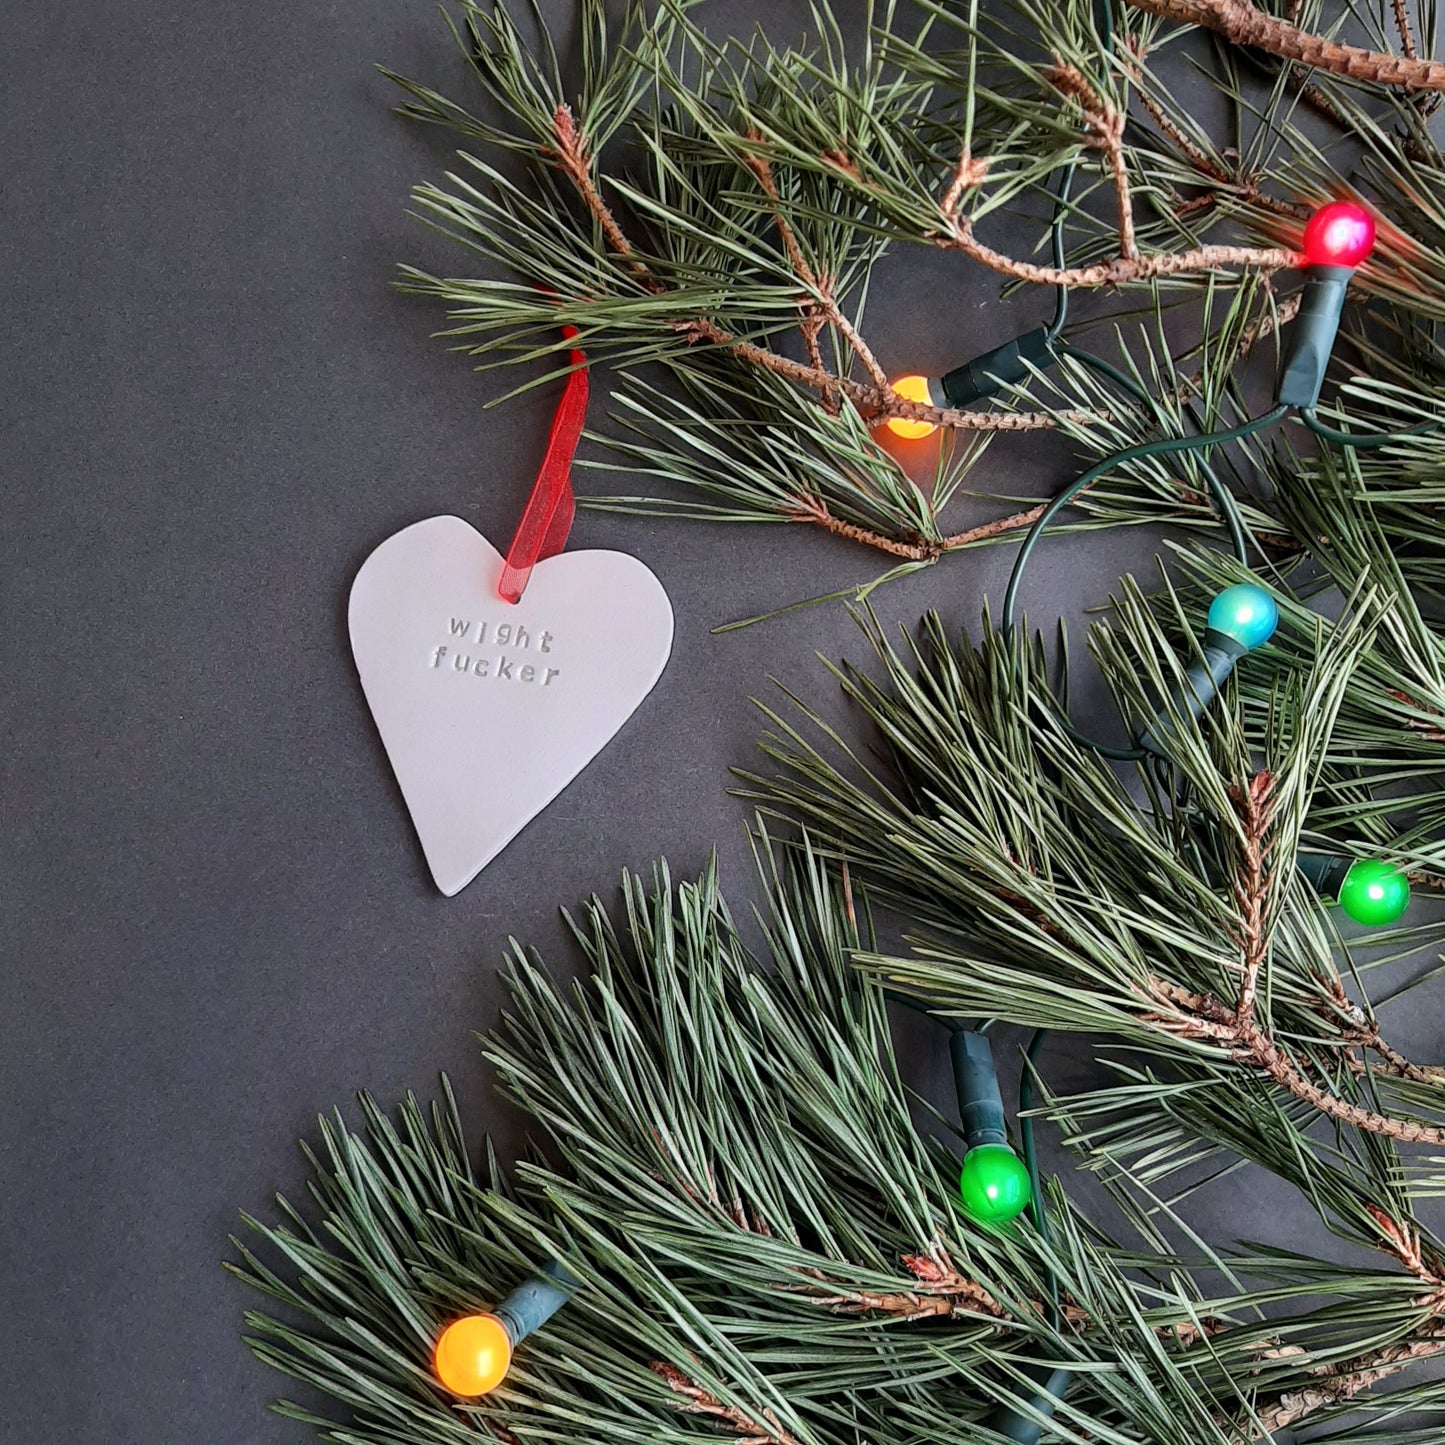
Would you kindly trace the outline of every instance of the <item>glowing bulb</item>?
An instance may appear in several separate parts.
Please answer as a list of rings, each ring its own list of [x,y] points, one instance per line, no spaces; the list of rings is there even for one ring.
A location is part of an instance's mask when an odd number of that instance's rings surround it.
[[[454,1394],[464,1398],[485,1395],[499,1385],[507,1373],[512,1353],[512,1342],[501,1320],[489,1313],[463,1317],[448,1325],[437,1340],[434,1353],[434,1370],[441,1384]]]
[[[960,1177],[960,1193],[965,1214],[979,1223],[1001,1224],[1012,1221],[1027,1207],[1032,1196],[1031,1180],[1025,1165],[1007,1144],[987,1143],[970,1148],[964,1156]]]
[[[1410,901],[1410,887],[1406,876],[1383,861],[1362,859],[1352,863],[1339,889],[1338,902],[1343,911],[1355,921],[1367,926],[1381,926],[1395,922],[1405,911]]]
[[[892,390],[903,399],[927,405],[932,405],[929,379],[919,375],[907,375],[892,382]],[[896,417],[887,419],[885,426],[900,438],[917,439],[931,435],[937,428],[933,422]]]
[[[1231,638],[1247,650],[1259,647],[1273,635],[1278,622],[1278,608],[1274,598],[1263,588],[1251,582],[1230,586],[1214,598],[1208,611],[1207,624],[1209,628]]]
[[[1364,207],[1349,201],[1335,201],[1324,206],[1313,214],[1306,226],[1303,239],[1303,248],[1307,265],[1357,268],[1370,254],[1375,243],[1376,227],[1374,219]]]

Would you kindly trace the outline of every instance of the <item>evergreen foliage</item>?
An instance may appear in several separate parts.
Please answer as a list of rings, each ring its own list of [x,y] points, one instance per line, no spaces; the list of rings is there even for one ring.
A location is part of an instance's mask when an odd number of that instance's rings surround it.
[[[403,77],[408,115],[461,133],[457,170],[415,192],[419,214],[485,263],[478,274],[442,277],[404,267],[402,286],[442,301],[452,322],[443,335],[484,368],[568,359],[558,324],[575,324],[592,359],[615,364],[614,410],[621,427],[597,465],[655,481],[655,492],[592,499],[595,505],[729,521],[808,523],[884,552],[906,570],[1019,531],[1035,512],[1012,509],[976,527],[950,527],[950,505],[970,490],[982,458],[1060,428],[1090,462],[1140,440],[1232,425],[1250,412],[1248,377],[1272,366],[1279,330],[1298,305],[1297,244],[1310,209],[1334,194],[1364,197],[1382,220],[1376,255],[1356,279],[1339,390],[1325,419],[1355,432],[1435,421],[1439,350],[1434,328],[1445,292],[1445,165],[1428,124],[1439,93],[1367,80],[1390,72],[1331,38],[1309,72],[1282,59],[1300,48],[1286,37],[1234,45],[1201,10],[1248,28],[1261,13],[1245,0],[1071,0],[1058,4],[877,0],[864,42],[850,49],[830,8],[816,3],[812,47],[711,39],[698,0],[631,1],[611,27],[603,0],[580,0],[575,64],[568,70],[532,16],[481,0],[461,0],[453,29],[480,83],[475,106]],[[869,277],[886,252],[911,245],[945,251],[960,269],[993,269],[1005,285],[1056,290],[1051,365],[975,407],[943,409],[897,397],[866,341]],[[1218,524],[1191,460],[1106,477],[1081,499],[1084,525],[1165,520],[1196,528]],[[1411,56],[1434,48],[1435,7],[1424,6],[1418,37],[1402,0],[1349,7],[1292,6],[1298,26],[1332,36],[1339,31]],[[877,423],[889,417],[934,420],[945,434],[932,484],[917,487]],[[1402,453],[1413,484],[1436,487],[1445,440],[1436,432],[1357,465],[1398,481]],[[1200,62],[1213,73],[1228,121],[1211,135],[1173,96]],[[986,243],[1002,216],[1037,215],[1043,255],[1009,257]],[[1078,345],[1068,300],[1078,290],[1119,295],[1086,321],[1114,362]],[[1402,507],[1398,532],[1439,555],[1438,507],[1422,517]],[[1272,511],[1244,482],[1236,485],[1265,546],[1275,540]],[[1201,55],[1195,22],[1214,32]]]
[[[1249,361],[1268,357],[1292,300],[1279,292],[1306,204],[1341,191],[1366,196],[1387,223],[1348,317],[1349,357],[1315,436],[1290,429],[1215,454],[1283,619],[1197,721],[1176,704],[1211,594],[1253,574],[1224,551],[1201,458],[1146,456],[1108,473],[1079,500],[1086,525],[1171,521],[1189,528],[1158,585],[1122,581],[1088,647],[1132,736],[1165,714],[1165,756],[1118,768],[1076,740],[1041,641],[990,622],[959,638],[935,616],[896,639],[863,614],[870,666],[832,669],[870,743],[862,749],[796,696],[769,709],[768,764],[743,782],[760,811],[764,912],[751,950],[709,872],[695,883],[627,878],[616,910],[594,898],[573,924],[584,975],[570,987],[513,944],[508,1015],[486,1046],[504,1089],[539,1129],[538,1151],[511,1171],[467,1152],[452,1099],[323,1123],[309,1204],[253,1226],[233,1268],[269,1302],[246,1318],[255,1353],[335,1404],[280,1407],[350,1445],[731,1439],[754,1445],[903,1445],[997,1441],[998,1407],[1034,1410],[1041,1364],[1070,1377],[1045,1438],[1112,1445],[1234,1445],[1291,1438],[1427,1445],[1445,1430],[1445,1245],[1426,1216],[1445,1186],[1445,1073],[1393,1045],[1376,969],[1437,938],[1445,876],[1445,431],[1420,430],[1382,447],[1342,447],[1328,432],[1408,431],[1439,420],[1439,296],[1445,295],[1445,166],[1429,125],[1445,73],[1433,60],[1434,10],[1391,5],[1255,7],[1246,0],[1122,0],[1113,24],[1088,2],[879,5],[855,54],[820,2],[815,50],[711,41],[694,3],[630,4],[618,30],[598,0],[580,4],[580,74],[568,77],[528,16],[464,0],[455,26],[485,93],[471,108],[407,80],[409,114],[459,130],[474,153],[417,200],[431,220],[509,275],[405,280],[449,306],[453,340],[487,366],[564,359],[563,321],[620,370],[614,464],[675,489],[612,504],[737,520],[813,522],[913,566],[1020,531],[1036,509],[955,533],[941,514],[1011,431],[1060,430],[1090,462],[1137,442],[1232,426],[1252,414]],[[1102,1038],[1106,1074],[1070,1097],[1025,1072],[1043,1117],[1109,1192],[1105,1212],[1065,1179],[1047,1181],[1047,1208],[1002,1230],[970,1223],[957,1202],[958,1138],[903,1088],[886,1010],[897,995],[951,1024],[984,1020]],[[1057,363],[975,411],[941,411],[893,397],[863,338],[869,274],[887,248],[938,246],[1021,285],[1114,289],[1115,364],[1059,341]],[[520,1347],[504,1388],[481,1402],[451,1399],[428,1368],[435,1335],[456,1314],[485,1308],[554,1255],[583,1283],[570,1304]],[[1242,1162],[1276,1175],[1340,1242],[1341,1264],[1263,1245],[1204,1241],[1187,1219],[1191,1191]],[[1418,898],[1403,927],[1362,941],[1298,869],[1304,852],[1389,859],[1410,874]],[[868,423],[889,415],[937,420],[949,435],[932,489],[917,488]],[[997,211],[1047,211],[1071,172],[1052,259],[1002,257],[978,239]],[[1202,26],[1233,131],[1213,137],[1182,111],[1170,91],[1200,38]]]

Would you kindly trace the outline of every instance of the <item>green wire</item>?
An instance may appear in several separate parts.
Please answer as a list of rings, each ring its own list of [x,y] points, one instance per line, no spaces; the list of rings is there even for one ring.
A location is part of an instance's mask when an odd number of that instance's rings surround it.
[[[1066,262],[1064,239],[1066,211],[1077,161],[1076,156],[1060,169],[1060,181],[1055,197],[1054,212],[1051,225],[1052,261],[1056,270],[1064,270]],[[1047,340],[1051,345],[1057,341],[1067,321],[1069,302],[1069,288],[1061,283],[1056,286],[1055,314],[1046,330]]]
[[[1077,163],[1077,155],[1060,168],[1060,180],[1055,196],[1054,210],[1051,224],[1052,260],[1056,270],[1065,270],[1066,260],[1064,233],[1068,204]],[[1113,10],[1110,0],[1100,0],[1095,9],[1095,19],[1102,51],[1107,54],[1111,51],[1114,31]],[[1059,283],[1056,288],[1055,314],[1047,329],[1047,338],[1050,344],[1057,341],[1067,321],[1069,302],[1069,288]]]
[[[1005,636],[1011,636],[1016,626],[1018,596],[1025,570],[1043,534],[1064,508],[1093,483],[1116,468],[1134,461],[1181,453],[1229,443],[1252,435],[1278,422],[1290,408],[1279,405],[1271,411],[1231,429],[1215,431],[1192,437],[1162,438],[1121,450],[1092,467],[1051,501],[1030,529],[1019,549],[1004,598],[1001,625]],[[1148,751],[1138,747],[1122,749],[1098,743],[1075,729],[1066,716],[1061,715],[1060,722],[1067,735],[1076,742],[1110,758],[1121,761],[1141,761]]]
[[[1334,429],[1319,421],[1315,407],[1300,409],[1300,416],[1309,430],[1324,441],[1349,449],[1365,449],[1399,443],[1437,430],[1439,423],[1431,422],[1396,433],[1372,433],[1359,435]]]
[[[1247,538],[1242,516],[1232,492],[1222,483],[1207,459],[1201,459],[1200,463],[1208,489],[1228,529],[1235,557],[1242,564],[1247,564],[1249,555]],[[1120,369],[1105,359],[1061,341],[1056,348],[1057,354],[1071,358],[1105,376],[1147,407],[1152,401],[1145,389]],[[1203,434],[1204,430],[1192,406],[1186,412]]]
[[[1032,1196],[1030,1208],[1037,1230],[1046,1243],[1049,1239],[1049,1228],[1037,1157],[1033,1120],[1028,1112],[1033,1107],[1033,1065],[1049,1030],[1039,1027],[1033,1033],[1025,1051],[1025,1067],[1020,1077],[1018,1095],[1017,1122],[1023,1147],[1025,1163],[1030,1177]]]
[[[1050,1242],[1047,1208],[1038,1162],[1033,1119],[1029,1112],[1033,1106],[1033,1071],[1036,1059],[1049,1031],[1040,1027],[1035,1030],[1025,1051],[1025,1064],[1020,1077],[1016,1122],[1018,1127],[1031,1188],[1030,1212],[1041,1240],[1046,1247]],[[1049,1277],[1051,1325],[1057,1331],[1061,1322],[1057,1278],[1050,1268]]]

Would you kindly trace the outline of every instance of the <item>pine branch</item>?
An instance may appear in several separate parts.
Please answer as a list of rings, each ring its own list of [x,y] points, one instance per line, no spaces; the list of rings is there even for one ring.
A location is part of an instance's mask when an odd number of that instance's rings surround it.
[[[1445,62],[1420,60],[1409,51],[1402,57],[1365,50],[1304,32],[1293,23],[1271,16],[1248,0],[1126,0],[1133,8],[1173,21],[1201,26],[1216,32],[1235,45],[1251,47],[1325,72],[1375,84],[1431,91],[1445,90]]]
[[[750,1415],[741,1406],[724,1404],[718,1398],[694,1383],[679,1369],[663,1361],[653,1361],[649,1367],[686,1401],[676,1407],[685,1413],[703,1415],[719,1421],[741,1439],[738,1445],[800,1445],[798,1439],[779,1424],[774,1413],[765,1409],[758,1413],[760,1418]]]

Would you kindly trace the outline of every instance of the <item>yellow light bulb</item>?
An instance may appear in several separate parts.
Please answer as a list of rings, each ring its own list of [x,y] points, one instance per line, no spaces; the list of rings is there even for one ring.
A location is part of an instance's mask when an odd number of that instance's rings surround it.
[[[891,382],[892,390],[906,400],[927,404],[932,404],[928,378],[918,375],[908,375]],[[936,424],[926,421],[895,417],[887,419],[885,426],[900,438],[917,439],[925,437],[937,430]]]
[[[461,1397],[473,1397],[486,1394],[499,1385],[507,1373],[512,1352],[511,1341],[500,1319],[490,1313],[462,1317],[448,1325],[437,1340],[434,1353],[435,1373],[444,1388]]]

